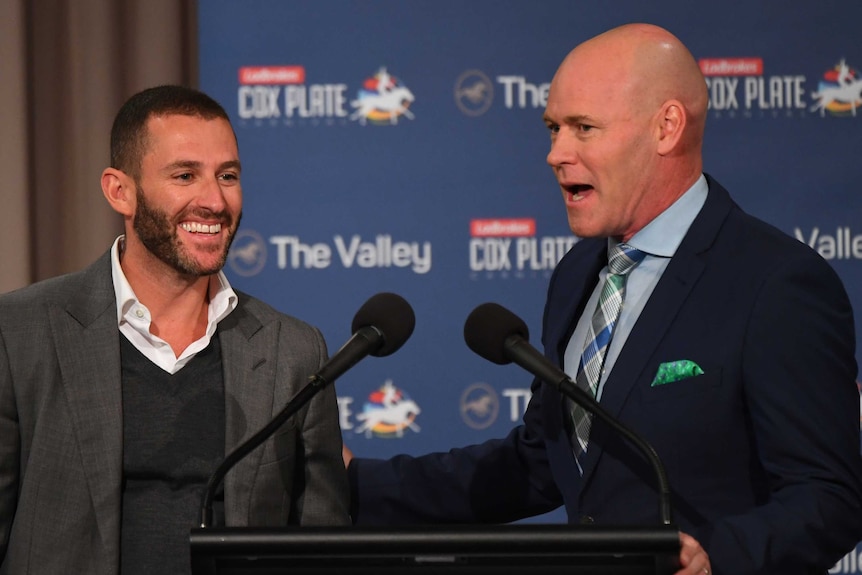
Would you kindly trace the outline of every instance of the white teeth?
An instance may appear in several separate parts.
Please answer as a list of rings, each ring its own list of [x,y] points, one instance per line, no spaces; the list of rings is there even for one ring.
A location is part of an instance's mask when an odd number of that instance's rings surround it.
[[[185,222],[179,225],[185,230],[189,232],[211,234],[219,233],[221,229],[221,224],[216,224],[210,225],[193,222]]]

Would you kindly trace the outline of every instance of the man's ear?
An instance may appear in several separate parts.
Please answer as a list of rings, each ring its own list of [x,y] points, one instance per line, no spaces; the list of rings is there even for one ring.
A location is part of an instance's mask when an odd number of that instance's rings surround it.
[[[659,116],[658,135],[658,153],[663,156],[672,154],[678,147],[687,124],[687,117],[685,109],[681,102],[677,100],[668,100],[661,109]]]
[[[133,179],[122,171],[114,168],[106,168],[101,175],[101,186],[103,193],[111,207],[117,212],[126,217],[130,217],[135,213],[136,205],[136,188]]]

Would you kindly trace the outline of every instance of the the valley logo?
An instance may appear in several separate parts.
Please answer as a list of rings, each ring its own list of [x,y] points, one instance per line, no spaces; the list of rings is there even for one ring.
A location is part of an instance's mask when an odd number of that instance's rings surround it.
[[[460,398],[460,413],[465,424],[474,429],[485,429],[494,423],[497,419],[500,407],[499,397],[494,388],[486,383],[479,382],[472,384],[465,389]]]
[[[478,70],[467,70],[457,78],[454,88],[454,95],[456,106],[467,116],[478,116],[484,114],[490,107],[493,101],[494,91],[492,82],[484,73]]]
[[[240,229],[236,234],[228,254],[228,266],[236,273],[241,276],[247,277],[256,275],[264,268],[267,257],[267,244],[256,231]]]

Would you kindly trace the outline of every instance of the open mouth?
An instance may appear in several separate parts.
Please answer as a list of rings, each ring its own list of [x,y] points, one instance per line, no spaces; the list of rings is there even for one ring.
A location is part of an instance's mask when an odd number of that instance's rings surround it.
[[[572,185],[564,185],[563,189],[570,194],[572,200],[577,200],[581,199],[582,195],[587,192],[591,191],[594,189],[592,186],[584,184],[574,184]]]
[[[206,224],[195,222],[184,222],[180,224],[181,228],[190,233],[210,235],[218,234],[221,229],[221,223],[211,224]]]

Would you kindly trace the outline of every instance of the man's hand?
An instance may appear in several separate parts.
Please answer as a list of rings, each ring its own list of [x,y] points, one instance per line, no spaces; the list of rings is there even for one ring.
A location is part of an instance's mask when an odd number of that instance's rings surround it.
[[[345,468],[348,468],[351,461],[353,457],[353,453],[347,446],[343,444],[342,449],[342,454]]]
[[[680,558],[681,569],[674,575],[711,575],[712,573],[708,555],[697,540],[687,534],[680,532],[680,541],[681,545]]]

